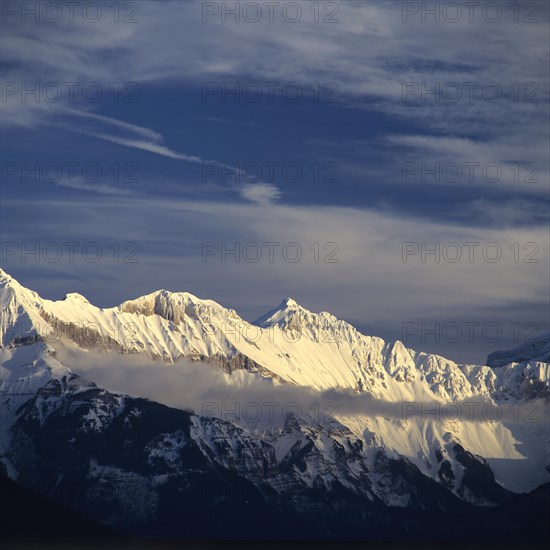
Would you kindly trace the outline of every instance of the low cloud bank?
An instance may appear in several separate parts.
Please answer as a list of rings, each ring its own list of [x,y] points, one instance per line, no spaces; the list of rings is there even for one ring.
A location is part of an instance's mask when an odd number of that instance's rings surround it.
[[[324,424],[337,421],[339,417],[348,415],[379,416],[398,421],[418,419],[429,422],[457,421],[476,422],[504,422],[518,424],[548,422],[548,410],[542,399],[522,404],[497,405],[482,398],[474,398],[459,402],[384,401],[365,394],[355,394],[346,391],[332,390],[322,392],[297,386],[276,384],[270,379],[244,371],[227,374],[214,365],[182,359],[171,365],[153,360],[145,355],[124,355],[112,353],[83,352],[75,348],[58,345],[56,349],[58,359],[78,374],[110,390],[122,392],[153,400],[175,408],[191,410],[200,415],[217,417],[250,428],[263,429],[282,426],[288,414]]]

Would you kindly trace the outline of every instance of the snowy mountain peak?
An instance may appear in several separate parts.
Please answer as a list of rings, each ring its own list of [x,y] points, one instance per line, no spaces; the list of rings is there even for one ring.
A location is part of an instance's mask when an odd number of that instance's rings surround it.
[[[119,307],[122,309],[129,307],[133,304],[142,304],[154,301],[161,302],[159,301],[171,302],[175,304],[184,305],[194,304],[203,305],[223,309],[223,306],[212,300],[206,299],[202,299],[188,292],[174,292],[164,289],[160,289],[149,294],[141,296],[137,298],[125,301]]]
[[[265,328],[271,327],[277,325],[281,326],[286,325],[291,317],[298,313],[301,314],[312,314],[310,312],[301,306],[293,299],[287,297],[275,308],[269,311],[254,321],[254,324],[260,327]]]
[[[11,276],[0,268],[0,289],[2,289],[8,287],[12,287],[18,289],[22,289],[23,287]]]
[[[12,278],[12,277],[1,268],[0,269],[0,282],[6,282],[13,279]]]
[[[162,289],[141,297],[124,302],[118,307],[121,312],[141,314],[147,316],[158,315],[178,325],[187,317],[195,320],[208,318],[213,314],[220,314],[232,317],[236,315],[234,311],[226,309],[215,301],[205,299],[201,299],[190,293],[186,292],[172,292]]]
[[[69,301],[69,302],[73,301],[80,302],[87,304],[91,304],[90,303],[87,299],[87,298],[80,294],[75,292],[71,293],[67,293],[64,298],[65,301]]]

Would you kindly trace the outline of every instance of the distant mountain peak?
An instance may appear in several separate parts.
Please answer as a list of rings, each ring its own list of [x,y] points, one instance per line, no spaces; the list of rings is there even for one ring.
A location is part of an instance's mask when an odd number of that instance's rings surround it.
[[[137,313],[147,316],[158,315],[178,325],[186,317],[194,319],[204,315],[208,315],[212,312],[221,313],[230,316],[236,316],[235,311],[227,309],[213,300],[206,299],[202,299],[188,292],[173,292],[163,289],[161,289],[147,295],[123,302],[118,309],[123,312],[130,313]]]
[[[276,307],[266,313],[254,321],[254,324],[260,327],[266,327],[284,324],[297,313],[308,314],[312,314],[310,312],[298,304],[294,299],[287,297]]]
[[[550,362],[550,332],[545,332],[536,335],[521,343],[517,346],[511,349],[505,350],[497,350],[489,354],[487,358],[486,364],[493,368],[499,368],[508,364],[529,361]]]
[[[86,297],[76,292],[71,292],[73,293],[67,293],[64,298],[64,300],[69,301],[77,301],[82,302],[88,304],[90,304]]]

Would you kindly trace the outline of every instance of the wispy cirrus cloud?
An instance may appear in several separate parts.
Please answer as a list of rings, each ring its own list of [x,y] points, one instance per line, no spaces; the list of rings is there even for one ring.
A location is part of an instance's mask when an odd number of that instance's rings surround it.
[[[463,144],[469,140],[483,146],[487,158],[500,157],[504,149],[514,151],[517,157],[535,162],[546,176],[544,163],[548,91],[547,46],[548,3],[535,1],[537,25],[518,22],[511,3],[502,3],[502,17],[494,24],[480,10],[472,21],[466,12],[460,20],[452,23],[418,15],[404,17],[404,3],[372,0],[367,2],[337,2],[337,23],[323,24],[304,14],[296,24],[287,23],[280,15],[272,21],[263,16],[258,22],[223,20],[219,14],[204,21],[204,2],[140,2],[136,24],[118,24],[106,18],[99,24],[87,23],[77,11],[74,22],[62,21],[51,26],[43,22],[8,25],[2,37],[2,49],[7,68],[3,80],[18,83],[75,81],[81,84],[95,82],[108,86],[124,80],[161,88],[175,85],[198,86],[206,81],[298,83],[305,91],[315,83],[338,82],[339,103],[352,109],[378,110],[392,117],[414,122],[435,140],[443,138]],[[193,153],[177,151],[161,141],[157,131],[126,122],[103,119],[103,123],[139,134],[141,140],[98,131],[97,136],[116,144],[195,163]],[[40,122],[59,116],[58,105],[22,105],[16,93],[4,106],[4,124],[33,125],[33,118]],[[478,96],[473,102],[468,99],[472,82],[480,93],[489,85],[497,85],[503,95],[497,102]],[[460,88],[463,96],[456,104],[437,97],[429,91],[449,85]],[[415,142],[419,158],[433,158],[434,144],[427,139]],[[81,101],[76,107],[91,119],[94,106]],[[387,142],[397,153],[411,144],[400,141]],[[428,94],[416,93],[404,100],[405,86],[409,90],[427,88]],[[536,90],[534,102],[525,101],[528,90]]]
[[[131,191],[127,189],[122,189],[113,185],[92,183],[86,181],[81,178],[77,179],[71,179],[65,178],[55,182],[54,185],[70,189],[96,193],[104,195],[132,195]]]
[[[290,24],[279,16],[272,23],[265,16],[255,23],[225,21],[213,16],[204,23],[203,2],[140,2],[138,23],[121,25],[105,19],[101,25],[88,23],[77,16],[74,23],[11,25],[3,37],[3,55],[6,61],[27,64],[28,69],[15,68],[5,75],[19,81],[41,73],[52,81],[106,82],[125,81],[164,84],[183,82],[199,84],[209,79],[297,82],[305,87],[316,82],[337,81],[340,92],[352,107],[373,104],[381,110],[407,117],[421,117],[430,127],[451,128],[478,116],[478,123],[498,120],[512,124],[516,116],[508,107],[515,102],[519,116],[535,119],[548,95],[545,64],[548,56],[546,37],[548,6],[546,2],[536,2],[538,24],[520,24],[515,21],[511,4],[503,6],[503,15],[497,24],[480,15],[470,22],[466,16],[453,23],[410,16],[404,20],[402,2],[372,1],[366,2],[338,2],[337,24],[321,24],[304,15],[297,24]],[[403,103],[403,85],[407,83],[420,87],[423,82],[429,90],[449,83],[462,84],[468,82],[482,86],[496,82],[506,93],[501,102],[461,101],[458,108],[449,110],[448,102],[435,100],[429,93],[426,101],[419,101],[420,94]],[[537,85],[539,105],[515,101],[510,87],[530,83]],[[118,55],[104,55],[115,48]]]
[[[247,184],[241,187],[240,193],[243,197],[253,202],[264,205],[273,203],[280,198],[281,194],[278,188],[272,184]]]

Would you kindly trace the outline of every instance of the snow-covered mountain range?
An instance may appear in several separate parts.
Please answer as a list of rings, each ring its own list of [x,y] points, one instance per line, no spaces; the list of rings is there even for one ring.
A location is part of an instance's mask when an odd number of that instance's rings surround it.
[[[461,365],[439,356],[409,349],[400,342],[366,336],[329,313],[311,313],[289,298],[251,324],[214,301],[200,299],[188,293],[160,290],[112,308],[97,308],[79,294],[69,293],[62,301],[45,300],[0,269],[1,350],[0,385],[0,465],[10,477],[59,498],[106,523],[116,526],[156,525],[165,499],[173,502],[183,492],[202,494],[199,472],[224,478],[224,490],[210,494],[212,500],[229,498],[236,483],[251,499],[279,511],[283,508],[314,522],[352,508],[354,530],[378,507],[448,510],[508,505],[514,493],[528,493],[550,481],[550,438],[547,405],[550,394],[550,335],[542,335],[516,349],[491,353],[486,365]],[[182,359],[226,372],[229,384],[241,384],[240,371],[273,383],[274,388],[302,388],[346,404],[329,415],[288,414],[281,425],[254,425],[246,418],[216,418],[168,408],[126,393],[101,387],[78,375],[78,364],[63,364],[57,352],[60,346],[70,346],[74,357],[110,352],[145,358],[162,370]],[[135,455],[130,459],[123,443],[107,452],[102,446],[117,435]],[[84,498],[66,495],[73,486],[85,487]],[[108,497],[109,511],[101,510],[97,502]],[[140,495],[141,508],[136,512],[135,495]]]

